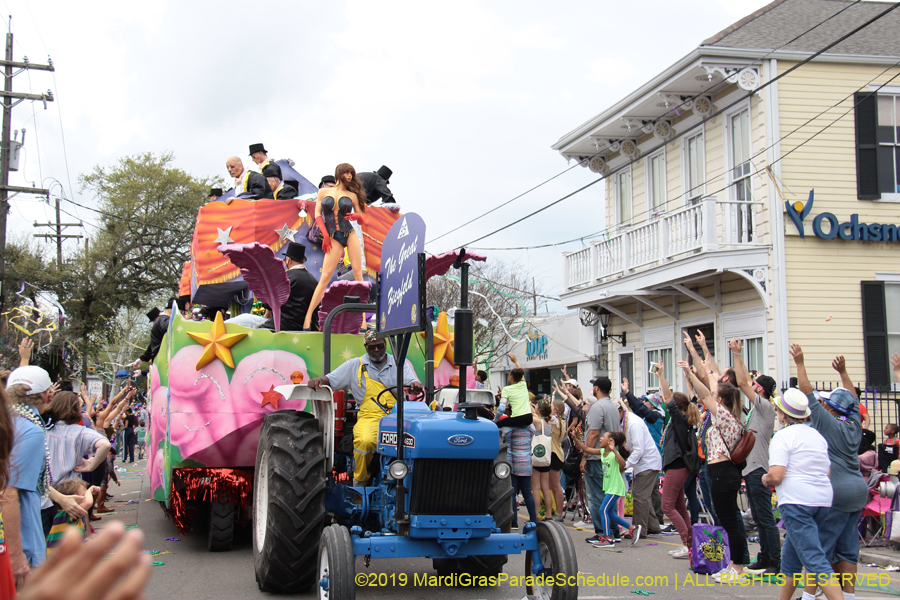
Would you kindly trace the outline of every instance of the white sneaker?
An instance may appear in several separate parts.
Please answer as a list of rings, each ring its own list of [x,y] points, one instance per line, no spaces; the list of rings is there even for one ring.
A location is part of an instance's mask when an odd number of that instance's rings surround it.
[[[686,546],[682,546],[676,550],[671,553],[671,556],[676,559],[689,559],[689,550]]]
[[[724,583],[730,585],[737,585],[749,580],[748,574],[744,573],[739,574],[732,566],[715,574],[711,577],[718,583]]]
[[[587,528],[588,526],[589,525],[582,520],[579,521],[574,523],[573,526],[576,528]]]

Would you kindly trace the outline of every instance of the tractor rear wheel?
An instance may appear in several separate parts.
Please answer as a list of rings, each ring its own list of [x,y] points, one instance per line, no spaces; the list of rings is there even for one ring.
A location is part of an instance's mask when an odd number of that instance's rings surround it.
[[[355,572],[355,559],[351,538],[347,528],[337,524],[333,524],[325,528],[322,534],[319,549],[318,594],[319,600],[354,600],[356,591]]]
[[[551,521],[542,521],[537,524],[538,551],[544,568],[543,572],[535,575],[532,571],[533,559],[531,550],[526,552],[525,563],[525,575],[538,577],[543,574],[548,580],[556,581],[560,576],[565,576],[566,580],[576,581],[576,585],[569,586],[547,585],[526,585],[526,592],[529,597],[533,596],[542,600],[574,600],[578,598],[577,574],[578,574],[576,551],[571,538],[565,528],[557,522]]]
[[[507,555],[477,555],[463,558],[445,559],[433,559],[433,565],[439,576],[450,575],[457,573],[467,573],[475,577],[485,576],[489,577],[498,575],[502,570],[508,559]],[[513,499],[513,492],[511,478],[500,479],[492,473],[491,487],[489,493],[489,512],[502,533],[509,533],[514,519]],[[494,464],[501,462],[508,462],[506,444],[501,444],[500,450]]]
[[[223,503],[212,501],[209,507],[208,550],[211,552],[230,551],[232,549],[235,520],[235,505],[228,503]]]
[[[306,591],[316,582],[318,549],[325,518],[325,497],[326,489],[325,454],[317,420],[308,414],[291,411],[277,411],[266,416],[261,429],[256,461],[253,507],[253,554],[256,577],[259,588],[264,591],[288,593]]]

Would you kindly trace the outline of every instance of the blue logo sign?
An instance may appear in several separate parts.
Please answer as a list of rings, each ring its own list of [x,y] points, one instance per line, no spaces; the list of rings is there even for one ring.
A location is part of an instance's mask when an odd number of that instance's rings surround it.
[[[381,254],[381,271],[378,300],[377,321],[379,332],[396,334],[424,330],[424,323],[421,318],[425,292],[424,283],[424,269],[420,272],[420,255],[424,250],[426,226],[421,217],[413,212],[400,217],[394,224],[385,238]]]
[[[858,214],[852,214],[849,221],[841,222],[833,213],[826,212],[818,214],[813,220],[812,225],[813,232],[816,237],[827,240],[837,237],[844,240],[865,241],[876,241],[895,242],[900,240],[900,228],[895,224],[860,223]],[[785,208],[788,216],[794,224],[801,238],[805,238],[803,222],[812,209],[815,190],[811,190],[806,204],[799,201],[793,204],[785,201]]]
[[[526,360],[538,360],[547,358],[548,344],[548,339],[546,335],[542,335],[538,330],[530,328],[527,335],[526,354]]]
[[[448,443],[455,446],[464,446],[472,444],[474,442],[474,438],[472,436],[461,434],[451,436],[447,439]]]

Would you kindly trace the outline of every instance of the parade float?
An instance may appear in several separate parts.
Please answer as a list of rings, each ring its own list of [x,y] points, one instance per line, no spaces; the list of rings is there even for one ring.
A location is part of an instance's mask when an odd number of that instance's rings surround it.
[[[425,258],[425,223],[414,213],[402,215],[381,207],[368,207],[363,228],[367,277],[378,277],[373,291],[371,281],[337,281],[330,283],[318,312],[320,332],[268,331],[226,322],[220,310],[208,321],[187,320],[174,310],[159,354],[151,369],[151,417],[148,467],[153,498],[161,502],[180,531],[187,531],[200,513],[208,517],[208,549],[229,550],[235,525],[246,518],[252,526],[254,572],[260,590],[292,594],[314,588],[319,599],[354,600],[357,586],[356,557],[362,556],[367,569],[372,558],[428,558],[446,586],[465,580],[480,585],[497,585],[509,555],[525,552],[525,577],[521,578],[529,594],[552,600],[577,599],[577,558],[571,538],[558,522],[527,523],[520,532],[510,530],[515,515],[510,466],[494,420],[478,416],[495,403],[490,390],[466,389],[473,381],[473,311],[467,306],[469,262],[486,258],[460,250]],[[271,307],[275,323],[291,289],[279,256],[288,241],[304,241],[313,275],[322,260],[321,247],[306,236],[313,204],[303,201],[234,200],[229,203],[213,202],[200,209],[184,278],[194,300],[210,306],[231,305],[231,316],[258,299]],[[386,340],[398,364],[409,363],[425,390],[415,398],[405,394],[404,368],[397,368],[395,386],[384,386],[365,375],[367,395],[360,408],[340,390],[310,380],[330,372],[332,367],[364,354],[360,314],[373,314],[374,336]],[[460,270],[460,300],[452,333],[446,316],[424,306],[427,277],[452,269]],[[372,452],[354,447],[351,436],[358,409],[359,423],[374,424]],[[458,371],[459,386],[434,390]]]

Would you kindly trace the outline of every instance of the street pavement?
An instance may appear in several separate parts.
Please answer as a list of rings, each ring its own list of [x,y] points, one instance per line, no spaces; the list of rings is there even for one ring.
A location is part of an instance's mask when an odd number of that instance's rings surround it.
[[[237,600],[273,597],[258,590],[254,575],[249,525],[237,528],[234,548],[231,552],[209,553],[206,549],[206,535],[203,529],[182,535],[165,516],[158,502],[149,501],[149,479],[144,475],[145,461],[139,461],[119,475],[123,486],[111,488],[115,496],[111,504],[117,511],[96,524],[102,526],[113,519],[121,519],[127,525],[138,525],[146,535],[145,550],[158,552],[152,559],[163,564],[154,567],[146,592],[147,600]],[[666,552],[678,547],[678,536],[667,535],[641,540],[633,548],[627,540],[610,550],[593,548],[583,540],[593,532],[576,530],[568,519],[566,525],[578,552],[579,572],[586,576],[607,577],[607,585],[581,586],[578,597],[585,599],[635,599],[643,596],[657,600],[684,600],[695,598],[777,598],[778,586],[755,581],[753,586],[723,586],[690,573],[687,560],[672,559]],[[524,586],[505,582],[493,587],[433,587],[420,580],[424,576],[436,576],[429,559],[394,559],[373,561],[367,570],[361,557],[356,560],[356,572],[365,574],[369,585],[357,587],[357,597],[361,599],[387,598],[391,600],[522,599],[526,592]],[[900,575],[877,568],[863,567],[859,570],[894,589],[857,587],[857,599],[864,600],[900,596]],[[505,573],[511,576],[525,575],[524,555],[513,555],[505,567]],[[282,597],[315,598],[314,590],[305,593]],[[637,585],[637,577],[654,577]],[[751,553],[758,551],[758,544],[751,544]]]

